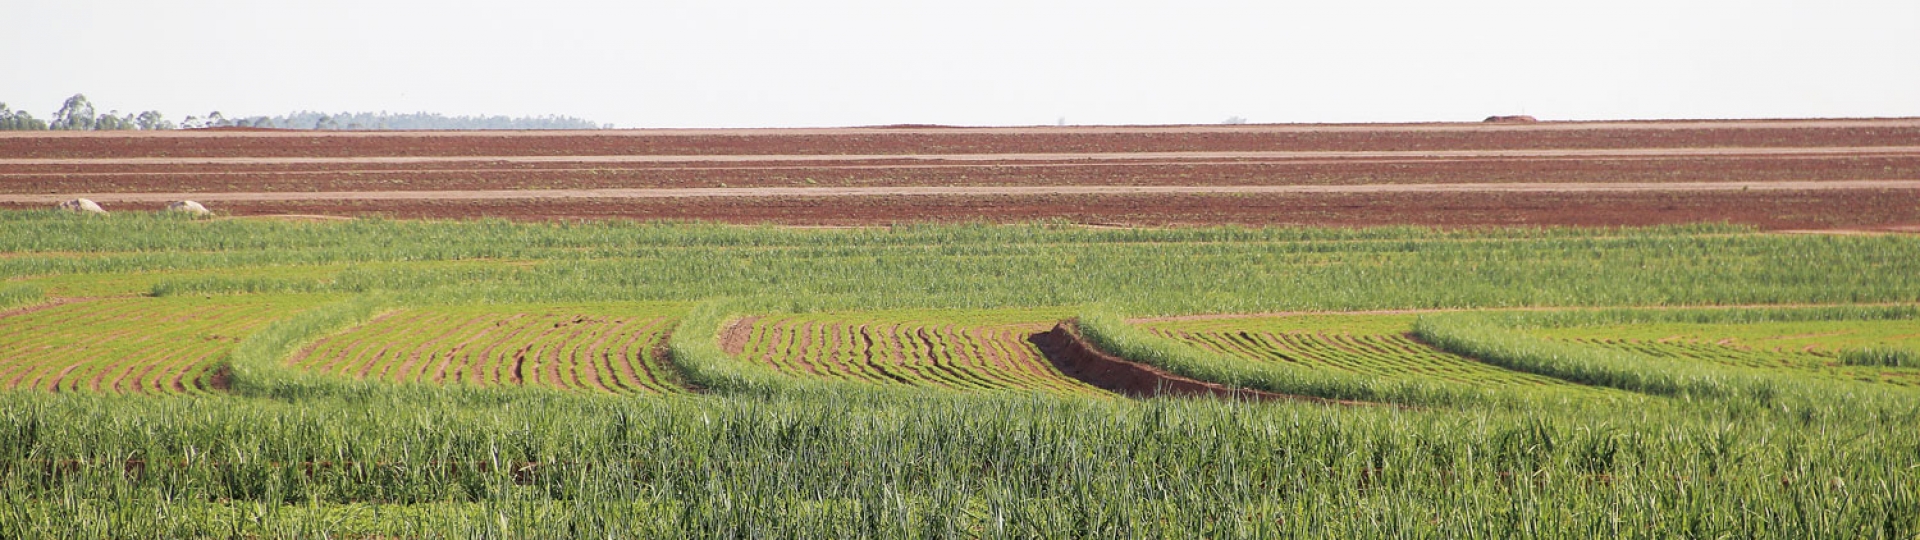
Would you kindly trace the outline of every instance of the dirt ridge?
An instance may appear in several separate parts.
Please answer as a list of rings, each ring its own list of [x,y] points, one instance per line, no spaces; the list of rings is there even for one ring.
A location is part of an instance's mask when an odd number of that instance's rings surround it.
[[[1079,334],[1076,321],[1070,320],[1058,324],[1049,331],[1028,337],[1062,373],[1106,390],[1133,397],[1194,396],[1256,401],[1300,401],[1325,404],[1362,405],[1358,403],[1232,387],[1176,375],[1159,368],[1127,360],[1098,349]]]

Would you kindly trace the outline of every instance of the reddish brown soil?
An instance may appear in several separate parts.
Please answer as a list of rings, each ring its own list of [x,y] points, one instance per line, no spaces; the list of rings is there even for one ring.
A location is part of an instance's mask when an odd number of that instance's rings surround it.
[[[1860,120],[1836,122],[1661,123],[1492,125],[1478,124],[1411,126],[1178,126],[1121,128],[873,129],[780,130],[648,130],[591,132],[445,133],[219,132],[137,132],[99,133],[88,136],[0,136],[0,158],[219,157],[473,156],[851,154],[951,154],[1042,152],[1187,152],[1192,151],[1497,149],[1895,146],[1920,142],[1920,122],[1909,120]]]
[[[1073,321],[1065,321],[1055,326],[1051,331],[1031,336],[1029,340],[1037,346],[1062,373],[1106,390],[1134,397],[1179,396],[1198,396],[1265,401],[1282,400],[1306,401],[1319,403],[1356,405],[1361,404],[1231,387],[1176,375],[1155,367],[1126,360],[1100,350],[1080,336]]]
[[[735,320],[727,325],[720,334],[720,344],[723,351],[730,355],[739,355],[743,353],[746,347],[750,343],[753,327],[761,317],[757,316],[749,316]]]
[[[1886,229],[1920,224],[1920,188],[1859,182],[1920,180],[1920,119],[1482,124],[950,128],[911,126],[875,128],[771,130],[647,130],[576,132],[348,132],[256,131],[0,134],[0,208],[41,208],[50,197],[123,194],[110,210],[156,210],[162,203],[125,196],[137,193],[217,200],[212,209],[229,215],[308,214],[437,218],[584,219],[633,218],[817,225],[869,225],[911,220],[1004,222],[1052,218],[1098,224],[1503,225],[1626,225],[1726,221],[1776,229]],[[847,193],[832,196],[776,192],[755,196],[661,198],[583,194],[466,200],[459,192],[488,190],[880,188],[950,186],[1031,189],[1053,186],[1292,186],[1653,184],[1691,182],[1832,182],[1821,189],[1740,192],[1542,193],[1520,188],[1463,193],[982,193],[914,195]],[[445,197],[302,200],[271,200],[248,194],[293,192],[443,192]]]

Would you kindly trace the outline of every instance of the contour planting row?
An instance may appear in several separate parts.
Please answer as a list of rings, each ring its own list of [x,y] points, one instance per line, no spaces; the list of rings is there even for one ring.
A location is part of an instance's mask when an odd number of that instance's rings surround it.
[[[316,304],[314,297],[261,295],[176,298],[131,297],[76,301],[0,319],[0,349],[8,352],[0,361],[0,388],[64,392],[78,391],[133,393],[205,393],[217,387],[215,366],[227,351],[243,337],[270,322]]]
[[[1846,380],[1920,388],[1920,369],[1894,367],[1846,365],[1835,351],[1808,348],[1799,350],[1776,349],[1770,350],[1696,340],[1648,340],[1605,338],[1574,338],[1567,341],[1632,352],[1655,357],[1705,362],[1734,367],[1768,370],[1785,370],[1799,374]]]
[[[1384,379],[1433,378],[1473,385],[1524,386],[1571,390],[1587,388],[1555,378],[1509,370],[1435,349],[1400,332],[1389,331],[1378,321],[1366,320],[1365,316],[1355,316],[1351,328],[1341,328],[1338,315],[1304,318],[1276,317],[1219,319],[1198,321],[1152,322],[1142,325],[1149,332],[1212,352],[1255,362],[1282,363],[1312,369],[1335,370]],[[1411,321],[1406,317],[1391,317],[1392,324]]]
[[[1647,124],[1629,127],[1593,128],[1570,124],[1522,128],[1460,124],[1439,127],[1357,126],[1327,128],[1311,126],[1156,127],[1137,129],[1007,129],[984,132],[960,130],[724,130],[670,134],[642,132],[533,132],[508,134],[354,133],[298,132],[250,133],[134,132],[80,136],[10,136],[0,146],[0,158],[211,157],[243,156],[268,157],[591,155],[778,155],[1241,151],[1293,150],[1316,151],[1498,149],[1898,146],[1920,140],[1920,125],[1898,121],[1864,121],[1848,127],[1821,127],[1787,122],[1751,127],[1705,124]]]
[[[927,321],[888,320],[864,315],[780,315],[746,319],[735,324],[748,325],[748,338],[728,345],[728,352],[791,376],[876,384],[942,388],[968,391],[1019,390],[1082,394],[1105,394],[1102,390],[1061,373],[1027,338],[1048,329],[1050,322],[959,322],[944,324]]]
[[[685,391],[685,384],[657,351],[680,314],[678,306],[569,305],[565,306],[530,306],[442,307],[405,310],[387,314],[369,323],[322,340],[294,358],[294,367],[370,380],[497,386],[539,386],[562,389],[624,393],[661,393]]]

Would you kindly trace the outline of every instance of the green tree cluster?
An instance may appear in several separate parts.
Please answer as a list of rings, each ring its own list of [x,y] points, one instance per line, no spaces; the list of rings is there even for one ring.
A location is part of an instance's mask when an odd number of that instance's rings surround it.
[[[39,120],[26,111],[13,111],[0,102],[0,130],[58,130],[81,131],[131,130],[153,130],[174,129],[174,124],[157,111],[147,111],[136,114],[122,114],[116,110],[103,114],[97,113],[93,104],[82,94],[75,94],[64,102],[61,108],[47,121]]]
[[[49,120],[43,121],[24,111],[12,111],[0,102],[0,130],[65,130],[69,131],[158,130],[234,127],[327,130],[414,130],[563,129],[577,130],[610,129],[612,125],[566,116],[518,117],[496,116],[449,116],[432,113],[323,113],[303,111],[275,117],[261,116],[230,118],[217,111],[201,116],[189,115],[178,126],[159,112],[151,110],[134,114],[123,114],[116,110],[101,114],[84,94],[75,94],[64,102]]]

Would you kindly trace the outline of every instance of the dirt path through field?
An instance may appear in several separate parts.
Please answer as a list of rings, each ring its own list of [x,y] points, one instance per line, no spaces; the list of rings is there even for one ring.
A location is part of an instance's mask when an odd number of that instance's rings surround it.
[[[477,190],[445,191],[250,192],[150,193],[79,193],[36,195],[0,194],[0,204],[52,204],[82,196],[100,203],[158,203],[181,200],[204,202],[511,200],[568,199],[658,199],[691,198],[956,196],[1045,195],[1240,194],[1462,193],[1510,192],[1559,193],[1632,192],[1789,191],[1920,189],[1920,180],[1839,180],[1831,181],[1580,183],[1480,183],[1434,184],[1165,186],[959,186],[694,188]]]
[[[1690,120],[1614,121],[1555,121],[1531,123],[1442,122],[1387,124],[1269,124],[1209,125],[968,127],[964,126],[880,126],[824,128],[659,128],[607,130],[365,131],[334,131],[247,129],[181,130],[139,133],[144,136],[184,138],[295,137],[381,138],[386,137],[480,137],[503,138],[571,136],[631,136],[638,137],[744,135],[785,135],[806,136],[829,135],[948,134],[1072,134],[1285,133],[1515,131],[1737,129],[1822,129],[1874,127],[1920,127],[1920,118],[1861,118],[1851,119]],[[113,138],[127,136],[127,132],[97,131],[0,132],[0,139],[15,137]]]
[[[59,165],[325,165],[475,163],[744,163],[767,162],[794,163],[823,162],[849,163],[882,161],[899,162],[977,162],[1004,163],[1072,161],[1083,162],[1123,162],[1188,160],[1394,159],[1555,158],[1794,156],[1878,156],[1920,153],[1920,146],[1847,146],[1839,147],[1743,147],[1514,149],[1357,151],[1300,150],[1267,151],[1084,152],[1032,153],[886,154],[728,154],[706,155],[526,155],[458,156],[246,157],[123,157],[101,158],[0,158],[0,167]]]

